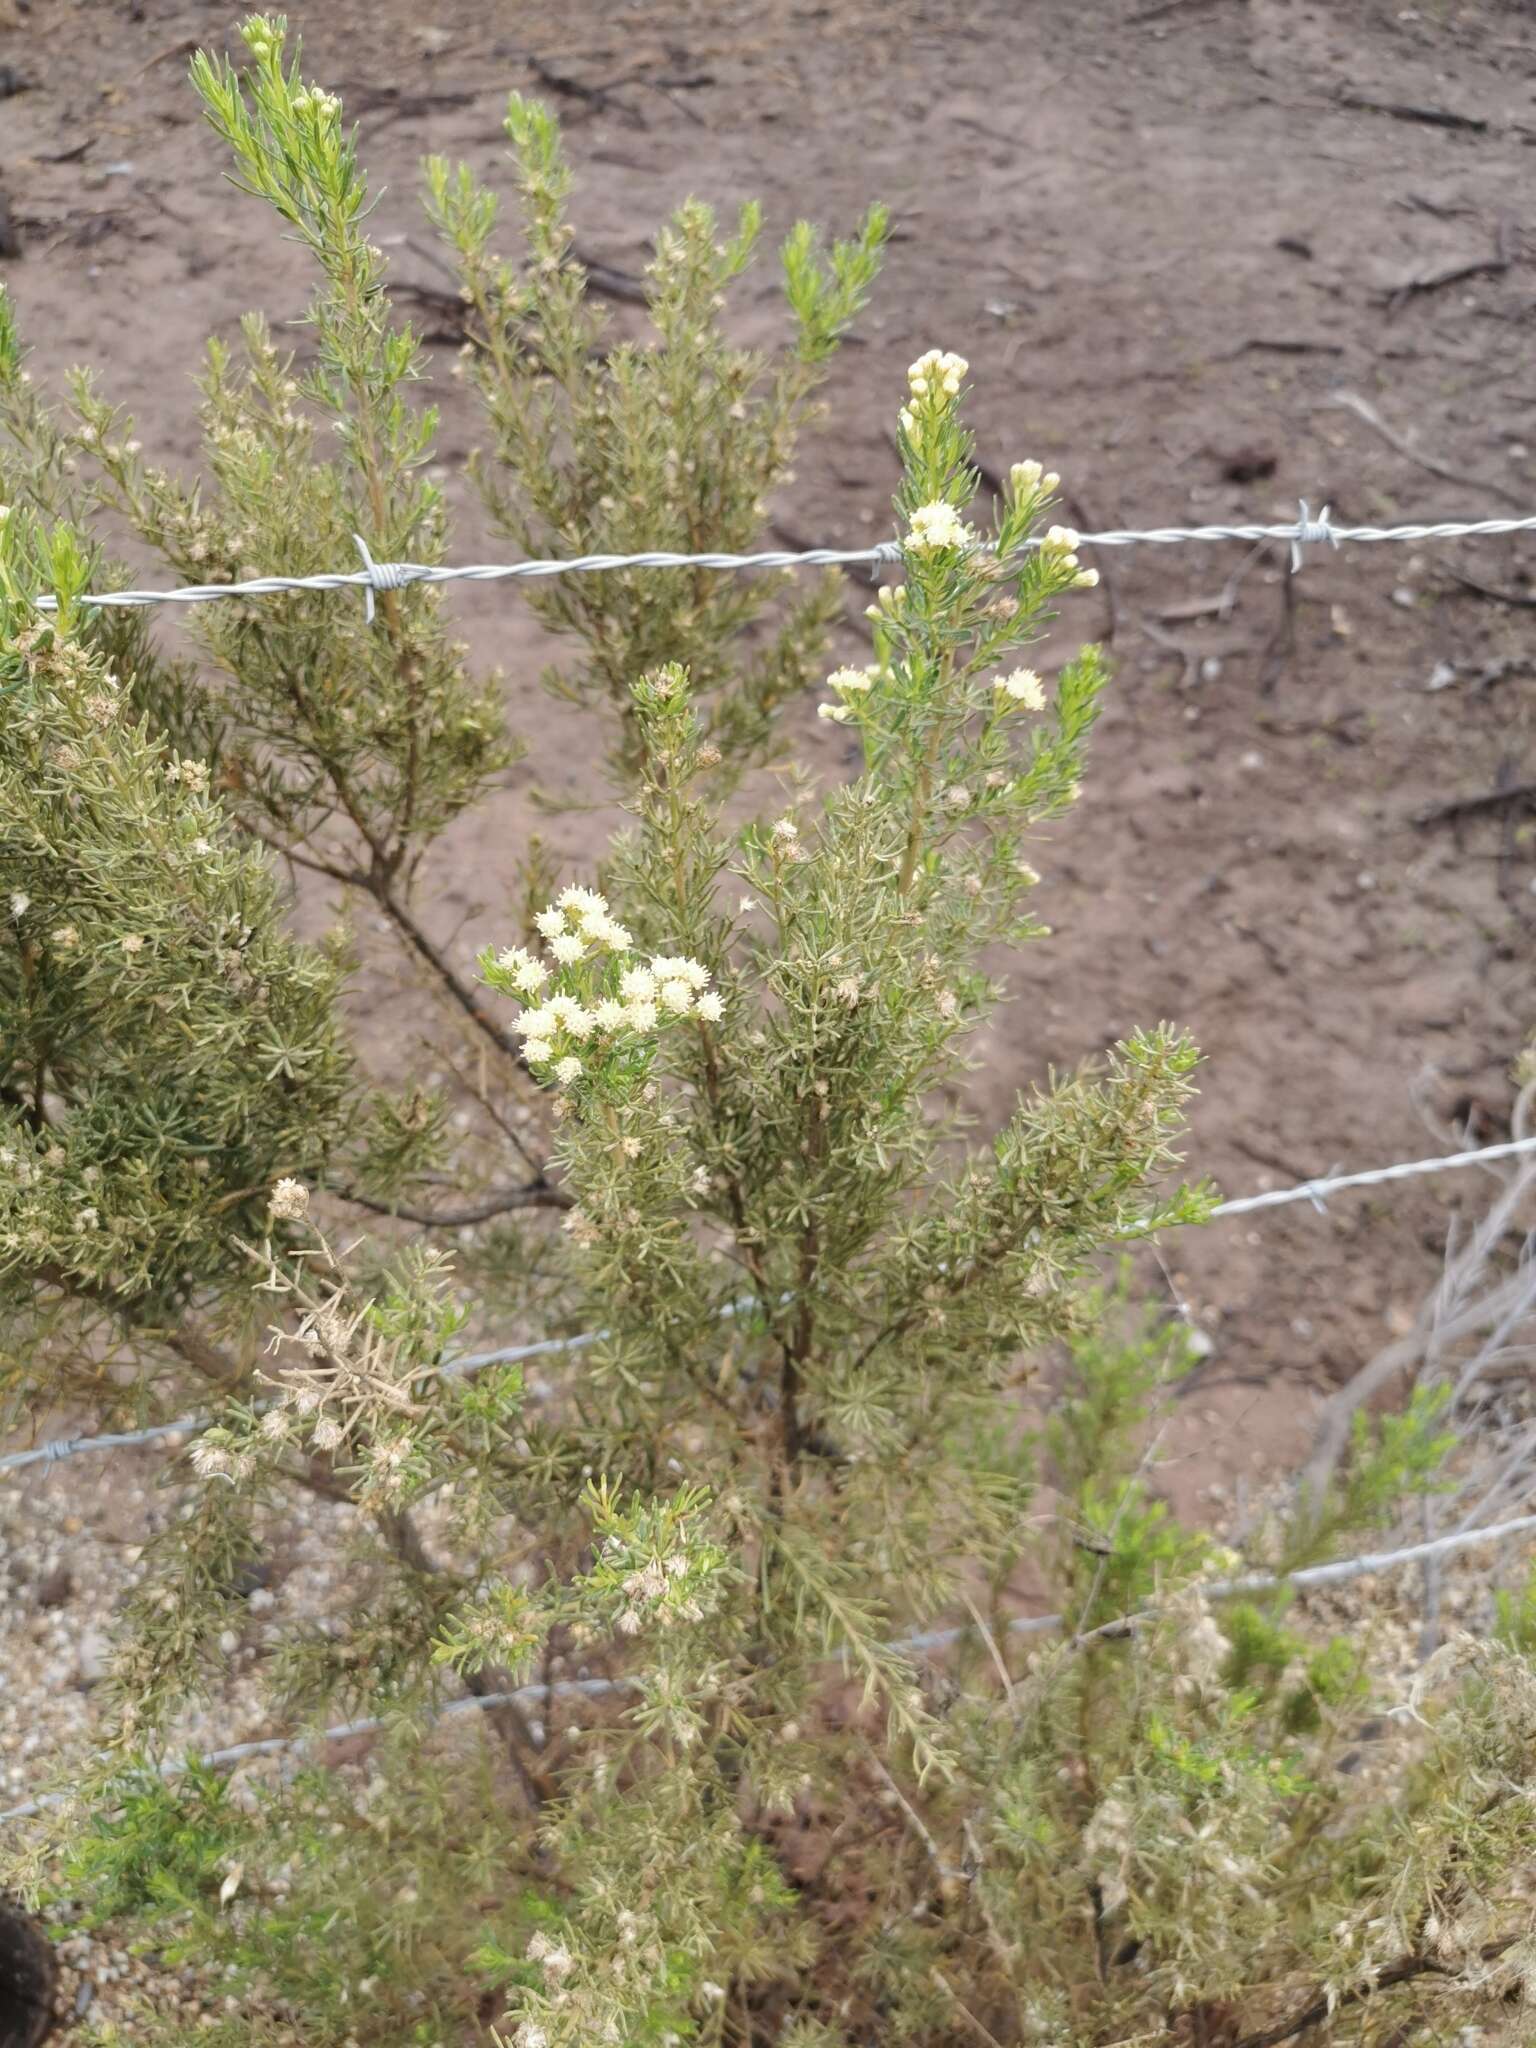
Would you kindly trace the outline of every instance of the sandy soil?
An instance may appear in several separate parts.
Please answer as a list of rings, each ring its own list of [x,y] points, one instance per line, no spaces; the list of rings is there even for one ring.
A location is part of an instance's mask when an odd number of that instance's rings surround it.
[[[1536,19],[1516,6],[1277,0],[995,0],[735,6],[669,1],[296,2],[310,69],[344,94],[383,192],[377,231],[404,282],[440,288],[415,194],[421,153],[459,154],[494,176],[504,92],[543,87],[568,119],[583,249],[635,270],[659,215],[691,190],[726,206],[758,193],[776,229],[803,213],[844,227],[875,196],[894,207],[899,229],[874,308],[834,373],[832,415],[774,516],[804,540],[856,543],[885,534],[895,463],[887,431],[911,356],[934,343],[970,357],[983,458],[996,466],[1030,453],[1061,469],[1084,527],[1289,518],[1301,496],[1351,521],[1536,512],[1531,450]],[[1528,539],[1315,552],[1294,584],[1273,558],[1251,561],[1228,607],[1217,603],[1244,552],[1194,547],[1103,556],[1104,585],[1069,624],[1108,639],[1118,668],[1084,800],[1043,850],[1041,906],[1058,936],[1030,959],[984,1050],[981,1109],[997,1115],[1017,1088],[1160,1016],[1186,1023],[1209,1056],[1190,1158],[1233,1192],[1508,1134],[1510,1061],[1529,1028],[1536,852],[1530,804],[1511,799],[1426,827],[1424,809],[1532,780],[1534,555]],[[202,342],[258,303],[281,321],[302,309],[305,272],[258,206],[229,194],[181,74],[190,47],[229,35],[231,10],[180,0],[35,0],[0,54],[27,89],[0,101],[0,177],[23,253],[0,264],[47,374],[90,363],[158,459],[193,462],[191,384]],[[1217,1227],[1174,1248],[1171,1279],[1214,1340],[1208,1373],[1174,1442],[1173,1490],[1218,1502],[1296,1453],[1316,1394],[1370,1356],[1433,1281],[1448,1212],[1481,1192],[1463,1177]],[[477,654],[502,664],[531,762],[443,847],[432,916],[464,956],[492,932],[535,780],[560,797],[593,797],[571,712],[539,692],[540,635],[509,590],[456,595]],[[447,386],[442,452],[471,556],[486,540],[459,475],[476,431],[460,392]],[[807,705],[790,720],[796,746],[835,776],[842,745]],[[544,822],[559,852],[578,858],[604,826],[593,812]],[[742,304],[749,332],[776,331],[773,271],[764,263]],[[842,656],[857,653],[865,593],[851,584]],[[1372,407],[1398,445],[1339,400]],[[1494,603],[1456,578],[1513,594]]]

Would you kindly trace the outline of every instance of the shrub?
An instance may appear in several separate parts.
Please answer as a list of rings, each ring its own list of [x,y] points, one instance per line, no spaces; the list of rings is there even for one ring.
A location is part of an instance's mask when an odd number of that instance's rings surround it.
[[[233,569],[281,471],[309,565],[361,521],[395,554],[442,546],[442,507],[413,477],[427,434],[401,395],[415,352],[389,325],[337,107],[286,65],[277,24],[253,23],[251,78],[200,62],[198,82],[242,169],[320,256],[319,367],[295,379],[254,329],[239,391],[214,362],[208,416],[222,512],[140,470],[117,421],[82,385],[68,432],[11,376],[19,508],[0,525],[0,772],[7,801],[4,1112],[15,1174],[0,1196],[11,1306],[44,1325],[17,1378],[35,1389],[92,1347],[58,1305],[132,1343],[135,1388],[212,1324],[222,1398],[122,1622],[103,1763],[32,1845],[32,1877],[239,1986],[240,2008],[193,2039],[347,2045],[473,2038],[500,2017],[517,2045],[1176,2041],[1265,2048],[1314,2032],[1362,2047],[1513,2012],[1533,1963],[1528,1835],[1536,1713],[1524,1607],[1509,1606],[1498,1642],[1456,1641],[1416,1678],[1398,1720],[1366,1723],[1397,1677],[1370,1634],[1334,1638],[1279,1593],[1222,1594],[1234,1561],[1156,1495],[1155,1418],[1190,1361],[1182,1341],[1095,1280],[1102,1253],[1207,1214],[1203,1188],[1169,1187],[1197,1053],[1172,1027],[1133,1034],[1097,1068],[1040,1087],[982,1144],[953,1104],[1001,992],[982,959],[1040,941],[1033,840],[1076,799],[1104,665],[1088,648],[1046,684],[1021,658],[1088,573],[1049,514],[1055,479],[1020,461],[983,526],[955,356],[921,356],[899,417],[902,580],[872,604],[869,661],[832,672],[821,713],[848,734],[848,779],[728,827],[721,801],[812,638],[802,619],[769,688],[729,648],[749,620],[723,584],[549,599],[588,646],[571,688],[625,701],[616,756],[634,821],[591,881],[561,884],[448,992],[552,1134],[535,1183],[564,1224],[526,1218],[475,1271],[478,1309],[583,1331],[526,1385],[514,1365],[456,1372],[465,1269],[432,1244],[339,1248],[333,1187],[392,1190],[446,1144],[434,1108],[365,1087],[336,1018],[342,964],[287,939],[260,838],[372,900],[437,973],[408,885],[431,838],[506,758],[495,722],[418,587],[368,632],[332,598],[217,606],[201,627],[222,694],[78,604],[99,562],[72,528],[79,450],[98,450],[107,499],[182,563]],[[714,331],[709,299],[746,253],[685,208],[652,278],[662,361],[616,353],[594,367],[563,225],[564,173],[547,119],[513,107],[538,283],[516,289],[487,255],[490,205],[462,176],[433,171],[434,208],[461,251],[506,477],[492,499],[524,544],[617,543],[649,490],[679,534],[718,464],[722,532],[745,533],[826,350],[868,282],[878,226],[814,273],[803,235],[788,260],[802,354],[761,391]],[[368,1768],[161,1777],[182,1705],[221,1678],[242,1560],[297,1487],[352,1509],[346,1611],[273,1640],[262,1669],[274,1718],[379,1717]],[[1261,1554],[1286,1569],[1386,1522],[1447,1453],[1432,1395],[1356,1436],[1328,1490],[1273,1518]],[[462,1685],[482,1701],[486,1748],[425,1745],[433,1710]],[[1021,1581],[1058,1609],[1055,1634],[1011,1627]],[[313,464],[301,404],[341,425],[337,460]],[[145,672],[112,680],[114,633]],[[42,628],[28,599],[43,582],[60,608]]]

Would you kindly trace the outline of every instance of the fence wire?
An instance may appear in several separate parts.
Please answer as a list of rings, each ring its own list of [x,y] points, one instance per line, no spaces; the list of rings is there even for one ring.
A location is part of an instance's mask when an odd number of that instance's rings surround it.
[[[1207,1600],[1328,1586],[1536,1531],[1535,1513],[1386,1552],[1369,1553],[1283,1574],[1260,1573],[1199,1584]],[[388,1730],[390,1718],[372,1715],[319,1730],[251,1740],[216,1751],[161,1761],[156,1774],[170,1781],[191,1767],[226,1768],[257,1758]],[[629,1690],[643,1682],[637,1675],[556,1680],[455,1699],[426,1716],[428,1726],[469,1713],[511,1705],[549,1706],[555,1699],[604,1697]],[[919,1658],[952,1646],[974,1632],[974,1623],[896,1638],[884,1647]],[[1073,1636],[1069,1647],[1129,1635],[1165,1610],[1153,1604]],[[41,1794],[0,1812],[0,1824],[26,1819],[67,1804],[71,1794],[63,1791]],[[1069,1625],[1063,1614],[1013,1617],[1005,1627],[1010,1636],[1056,1633]]]
[[[422,584],[499,581],[675,568],[701,568],[725,571],[770,571],[799,567],[867,565],[875,569],[902,559],[902,543],[893,540],[858,549],[819,548],[748,553],[647,551],[633,554],[592,554],[494,564],[436,565],[375,560],[365,539],[353,536],[363,564],[360,569],[293,576],[264,575],[233,582],[95,592],[78,600],[85,605],[135,608],[251,599],[284,592],[362,591],[370,622],[376,594]],[[1296,520],[1279,524],[1221,523],[1199,526],[1109,530],[1075,535],[1078,547],[1105,548],[1209,542],[1282,543],[1289,546],[1292,572],[1300,568],[1306,546],[1474,538],[1536,531],[1536,515],[1473,521],[1454,520],[1383,526],[1348,525],[1334,521],[1326,505],[1315,517],[1302,500]],[[40,594],[34,601],[39,609],[54,610],[54,597]],[[1019,550],[1026,553],[1042,543],[1030,539]]]
[[[1215,1204],[1210,1216],[1215,1220],[1305,1201],[1322,1213],[1328,1196],[1345,1190],[1388,1183],[1476,1165],[1487,1165],[1536,1151],[1536,1135],[1491,1146],[1345,1174],[1337,1174]],[[214,1418],[198,1413],[134,1431],[102,1433],[58,1439],[0,1457],[0,1474],[39,1465],[50,1467],[82,1453],[112,1451],[182,1438],[208,1428]],[[438,1369],[443,1378],[461,1377],[500,1364],[517,1364],[539,1357],[578,1351],[604,1340],[606,1331],[591,1331],[451,1358]],[[751,1303],[730,1303],[722,1314],[732,1316]]]

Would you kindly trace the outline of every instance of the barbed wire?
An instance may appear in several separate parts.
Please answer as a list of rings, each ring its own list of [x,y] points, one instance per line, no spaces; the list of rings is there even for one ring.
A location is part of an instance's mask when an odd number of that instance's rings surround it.
[[[1293,1186],[1219,1202],[1210,1212],[1211,1221],[1304,1201],[1322,1212],[1327,1196],[1341,1191],[1491,1163],[1536,1152],[1536,1135],[1490,1146],[1354,1172],[1311,1179]],[[195,1414],[133,1431],[100,1433],[55,1439],[38,1446],[0,1456],[0,1474],[39,1465],[52,1466],[83,1453],[133,1448],[198,1433],[211,1425],[213,1417]],[[451,1358],[438,1369],[442,1378],[462,1377],[499,1364],[519,1364],[538,1357],[578,1351],[603,1341],[608,1332],[600,1329]],[[726,1304],[722,1316],[733,1316],[752,1304],[748,1300]]]
[[[353,536],[364,566],[359,569],[294,576],[264,575],[231,582],[96,592],[77,600],[90,606],[146,607],[164,604],[194,605],[228,599],[244,600],[283,592],[322,592],[355,589],[364,593],[367,620],[373,620],[375,595],[416,585],[534,579],[571,574],[616,573],[642,569],[703,568],[725,571],[771,571],[797,567],[881,565],[900,561],[904,546],[895,540],[855,549],[819,548],[748,553],[647,551],[633,554],[594,554],[493,564],[436,565],[375,560],[365,539]],[[1315,517],[1303,499],[1296,521],[1275,524],[1219,523],[1200,526],[1109,530],[1075,535],[1076,545],[1089,548],[1217,542],[1288,543],[1292,572],[1300,570],[1305,546],[1457,539],[1536,531],[1536,516],[1409,523],[1386,527],[1335,523],[1326,505]],[[39,595],[33,602],[45,612],[57,608],[52,595]],[[1040,547],[1040,540],[1022,542],[1019,553]]]
[[[1496,1543],[1536,1531],[1536,1513],[1387,1551],[1363,1554],[1282,1574],[1254,1573],[1223,1580],[1193,1582],[1205,1600],[1243,1597],[1290,1588],[1302,1590],[1336,1584],[1470,1548]],[[255,1739],[215,1751],[163,1760],[155,1770],[166,1782],[193,1768],[226,1768],[253,1759],[384,1731],[392,1725],[389,1716],[371,1716],[337,1724],[318,1731]],[[501,1691],[457,1698],[427,1716],[429,1727],[461,1715],[512,1705],[548,1703],[557,1698],[602,1697],[633,1689],[644,1681],[639,1675],[533,1682]],[[946,1629],[901,1636],[882,1647],[920,1657],[954,1645],[977,1631],[973,1621]],[[1155,1603],[1073,1635],[1069,1647],[1130,1634],[1165,1611],[1167,1603]],[[67,1804],[71,1795],[64,1791],[38,1795],[0,1812],[0,1824],[30,1818]],[[1067,1616],[1060,1614],[1011,1617],[1004,1630],[1009,1635],[1051,1634],[1067,1626]]]

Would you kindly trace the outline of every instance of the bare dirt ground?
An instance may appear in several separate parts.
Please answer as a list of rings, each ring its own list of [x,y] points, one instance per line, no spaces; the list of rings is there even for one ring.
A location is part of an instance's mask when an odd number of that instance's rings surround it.
[[[773,516],[804,541],[857,544],[888,533],[892,419],[909,359],[934,344],[970,358],[982,458],[996,466],[1030,453],[1060,469],[1083,527],[1291,518],[1302,496],[1352,522],[1536,512],[1531,452],[1536,294],[1536,15],[1528,4],[1301,4],[1301,0],[982,0],[908,5],[493,0],[299,0],[308,69],[343,94],[383,193],[376,230],[404,283],[441,290],[415,190],[429,148],[496,175],[505,91],[542,90],[567,119],[582,250],[634,272],[660,215],[690,191],[726,207],[760,194],[773,230],[804,214],[845,228],[873,197],[890,203],[899,227],[875,304],[834,373],[831,415]],[[980,1110],[997,1115],[1016,1089],[1161,1016],[1187,1024],[1208,1056],[1189,1157],[1232,1192],[1508,1135],[1510,1061],[1530,1029],[1536,809],[1511,789],[1532,784],[1534,550],[1528,538],[1320,551],[1289,584],[1278,551],[1250,563],[1231,545],[1101,554],[1104,585],[1065,625],[1108,640],[1117,670],[1083,802],[1042,848],[1040,905],[1058,936],[1028,960],[984,1050]],[[34,0],[0,53],[24,90],[0,101],[0,178],[22,253],[0,263],[47,377],[90,363],[158,460],[195,461],[192,375],[204,340],[259,304],[279,322],[302,311],[305,270],[257,205],[229,193],[182,76],[189,48],[230,38],[232,10],[182,0]],[[1174,1247],[1172,1278],[1215,1343],[1204,1388],[1190,1401],[1169,1482],[1188,1499],[1272,1472],[1305,1444],[1311,1402],[1399,1329],[1436,1274],[1447,1214],[1485,1187],[1463,1176],[1219,1226]],[[444,848],[433,916],[464,954],[492,934],[535,781],[561,798],[596,797],[592,747],[535,681],[547,645],[508,589],[456,597],[478,655],[503,665],[531,763]],[[446,382],[442,457],[464,514],[462,553],[488,545],[459,474],[476,432],[461,393]],[[835,776],[842,744],[806,707],[791,720],[796,748]],[[596,845],[605,817],[588,812],[542,826],[573,861]],[[775,278],[765,261],[742,303],[748,333],[776,331]],[[850,581],[845,646],[856,653],[867,594]],[[1478,807],[1425,824],[1422,813],[1466,797]]]

